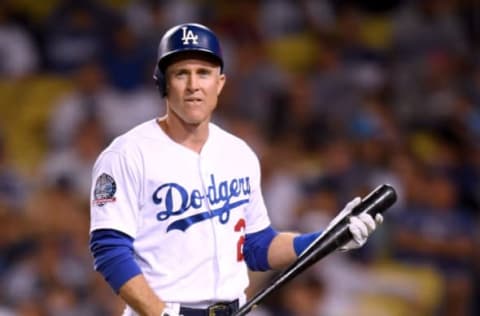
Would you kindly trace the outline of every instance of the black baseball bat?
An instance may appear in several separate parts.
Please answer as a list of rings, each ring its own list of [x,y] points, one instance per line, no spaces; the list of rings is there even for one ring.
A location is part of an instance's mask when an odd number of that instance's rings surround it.
[[[397,195],[393,187],[387,184],[383,184],[374,189],[372,192],[362,199],[361,203],[352,209],[351,213],[347,214],[332,226],[328,228],[300,254],[298,258],[272,281],[268,286],[260,291],[256,294],[233,315],[236,316],[242,316],[247,314],[261,302],[266,297],[274,291],[301,273],[306,269],[326,256],[330,254],[350,241],[353,237],[348,227],[348,218],[353,215],[358,215],[366,212],[375,218],[376,214],[384,212],[394,204],[397,199]]]

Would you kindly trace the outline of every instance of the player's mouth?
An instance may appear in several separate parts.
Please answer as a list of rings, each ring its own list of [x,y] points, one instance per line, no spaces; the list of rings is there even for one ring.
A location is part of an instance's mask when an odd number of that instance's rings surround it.
[[[200,98],[195,98],[192,97],[184,99],[185,103],[193,105],[198,104],[200,104],[203,100]]]

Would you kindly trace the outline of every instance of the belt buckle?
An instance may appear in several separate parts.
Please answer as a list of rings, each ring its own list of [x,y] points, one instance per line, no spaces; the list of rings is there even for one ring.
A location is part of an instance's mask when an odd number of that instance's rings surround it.
[[[228,305],[227,305],[223,303],[217,303],[208,307],[208,315],[211,316],[215,316],[217,315],[217,311],[221,311],[225,312],[228,308]]]

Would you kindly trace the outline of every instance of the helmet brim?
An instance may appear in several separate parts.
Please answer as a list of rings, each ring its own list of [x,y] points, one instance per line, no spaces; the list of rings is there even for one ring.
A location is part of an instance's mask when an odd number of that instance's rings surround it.
[[[171,51],[163,56],[159,61],[158,66],[161,72],[164,74],[168,66],[174,62],[184,59],[191,58],[205,60],[212,63],[216,64],[221,67],[221,72],[223,72],[223,63],[222,59],[217,56],[217,55],[206,49],[198,48],[192,49],[191,47],[187,49],[179,49]]]

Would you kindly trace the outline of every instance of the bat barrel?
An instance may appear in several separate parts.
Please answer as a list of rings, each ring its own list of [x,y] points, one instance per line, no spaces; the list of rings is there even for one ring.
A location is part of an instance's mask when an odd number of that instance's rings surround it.
[[[362,200],[360,204],[352,210],[352,215],[358,215],[362,213],[366,212],[374,217],[378,213],[382,213],[394,204],[397,199],[397,196],[394,188],[386,184],[384,184],[379,186]]]

